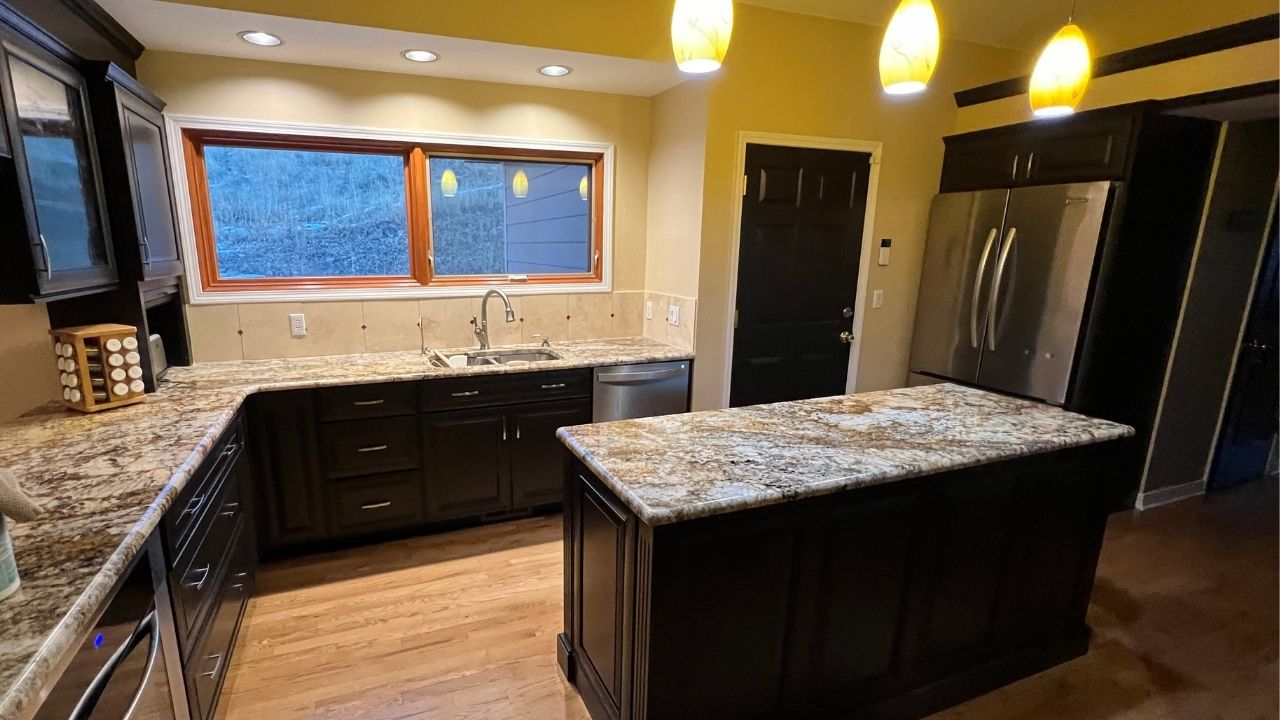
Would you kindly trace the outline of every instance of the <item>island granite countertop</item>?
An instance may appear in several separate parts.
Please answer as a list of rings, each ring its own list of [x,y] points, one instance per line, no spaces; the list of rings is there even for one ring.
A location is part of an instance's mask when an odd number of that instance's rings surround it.
[[[644,523],[656,526],[896,481],[935,473],[1132,436],[1131,427],[1062,410],[1055,407],[952,384],[942,384],[809,400],[563,428],[557,435]]]
[[[35,522],[10,526],[22,584],[20,591],[0,602],[0,720],[30,717],[102,609],[108,595],[208,451],[250,394],[260,391],[422,379],[436,377],[529,372],[690,359],[691,352],[639,337],[554,344],[562,359],[521,366],[432,367],[420,352],[403,352],[201,364],[172,368],[160,389],[141,404],[86,416],[53,404],[0,426],[0,467],[13,469],[23,486],[46,510]]]

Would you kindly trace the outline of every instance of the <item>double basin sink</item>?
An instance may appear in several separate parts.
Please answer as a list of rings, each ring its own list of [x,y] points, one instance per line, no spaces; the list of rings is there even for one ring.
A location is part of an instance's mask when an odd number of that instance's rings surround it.
[[[548,349],[510,348],[478,350],[448,356],[434,349],[423,349],[432,366],[442,368],[465,366],[481,366],[515,364],[529,364],[561,359],[562,356]]]

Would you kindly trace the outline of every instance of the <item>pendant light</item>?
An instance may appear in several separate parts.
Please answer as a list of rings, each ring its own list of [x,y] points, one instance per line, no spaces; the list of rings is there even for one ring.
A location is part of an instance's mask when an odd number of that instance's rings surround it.
[[[1030,80],[1029,97],[1034,115],[1038,117],[1056,117],[1073,113],[1084,94],[1092,74],[1090,51],[1082,30],[1072,22],[1075,8],[1073,3],[1072,12],[1067,24],[1056,33],[1039,56]]]
[[[523,170],[517,170],[513,178],[512,185],[513,195],[517,198],[526,198],[529,191],[529,178]]]
[[[588,177],[584,175],[579,184],[579,192],[580,198],[584,201],[589,200],[590,193]]]
[[[440,181],[440,186],[443,197],[452,198],[456,196],[458,189],[458,181],[456,175],[452,169],[446,169],[442,174]]]
[[[935,70],[939,53],[940,33],[937,16],[930,0],[902,0],[895,12],[885,32],[879,56],[879,71],[883,90],[889,94],[910,94],[923,91]]]
[[[671,30],[673,52],[680,71],[699,74],[712,72],[720,68],[728,49],[733,25],[733,0],[676,0],[672,17]]]

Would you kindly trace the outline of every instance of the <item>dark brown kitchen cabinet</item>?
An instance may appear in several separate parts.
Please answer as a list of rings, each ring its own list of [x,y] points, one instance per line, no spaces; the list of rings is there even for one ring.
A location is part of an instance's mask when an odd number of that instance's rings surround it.
[[[96,139],[90,118],[86,83],[63,48],[60,54],[6,25],[0,25],[0,97],[12,158],[0,160],[0,208],[6,217],[23,219],[22,228],[8,234],[0,248],[0,292],[8,302],[24,302],[70,296],[109,288],[118,281],[107,223]]]
[[[162,101],[116,65],[104,63],[89,64],[94,74],[90,94],[99,133],[98,140],[102,160],[106,197],[109,204],[112,236],[122,275],[138,281],[178,276],[183,273],[179,249],[177,223],[173,196],[172,170],[168,154]]]
[[[1066,118],[1034,121],[952,136],[944,138],[945,150],[940,191],[945,192],[1104,180],[1118,180],[1125,177],[1145,104],[1086,112]]]
[[[556,436],[557,428],[590,423],[592,416],[591,402],[584,399],[517,406],[513,411],[514,436],[511,445],[511,471],[512,505],[518,508],[562,501],[563,479],[566,471],[564,447]]]
[[[433,521],[500,511],[510,507],[511,487],[507,446],[513,431],[506,407],[444,412],[422,416],[423,449],[425,454],[424,473],[427,518]]]
[[[307,390],[262,393],[251,397],[250,428],[260,497],[259,508],[259,528],[267,545],[278,547],[325,539],[328,534],[323,481],[318,458],[316,410],[312,392]]]

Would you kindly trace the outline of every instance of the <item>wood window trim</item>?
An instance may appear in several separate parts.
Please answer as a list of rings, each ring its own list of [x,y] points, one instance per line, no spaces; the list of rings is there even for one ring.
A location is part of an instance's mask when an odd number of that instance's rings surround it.
[[[459,288],[567,284],[594,284],[603,283],[605,152],[453,144],[187,128],[182,131],[182,148],[191,209],[200,285],[203,292],[363,290],[429,288]],[[212,217],[203,150],[207,145],[355,153],[398,154],[404,158],[406,214],[409,243],[410,274],[403,276],[292,277],[278,278],[231,279],[219,277]],[[431,229],[428,161],[431,156],[459,157],[498,160],[565,161],[591,164],[590,267],[588,272],[523,276],[509,275],[436,275]]]

